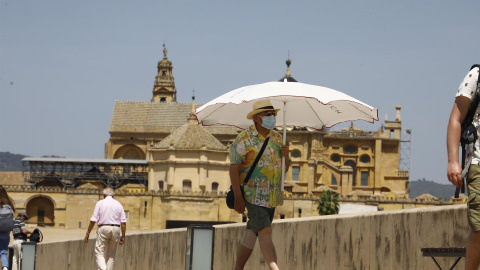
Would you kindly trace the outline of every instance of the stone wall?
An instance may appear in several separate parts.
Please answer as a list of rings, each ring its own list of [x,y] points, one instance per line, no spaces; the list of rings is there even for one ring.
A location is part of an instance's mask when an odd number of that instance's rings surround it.
[[[436,269],[431,258],[422,256],[420,249],[424,247],[463,247],[469,232],[465,205],[455,205],[379,212],[373,213],[287,219],[273,221],[273,235],[280,269],[407,269]],[[143,269],[185,269],[185,253],[186,229],[175,229],[127,236],[125,245],[118,247],[115,270]],[[65,241],[65,242],[38,244],[36,269],[95,269],[94,250],[94,240],[87,244],[80,241]],[[236,256],[236,251],[244,229],[244,224],[215,225],[214,269],[232,269]],[[245,269],[268,269],[257,244]],[[438,259],[442,268],[447,268],[456,258]]]
[[[205,192],[181,193],[183,192],[141,191],[116,190],[115,198],[123,205],[126,212],[129,228],[135,229],[156,230],[165,229],[167,220],[226,222],[241,222],[242,217],[226,207],[224,193],[212,194]],[[34,189],[30,187],[12,186],[6,186],[9,196],[14,199],[17,211],[27,211],[32,221],[36,221],[33,200],[39,197],[49,199],[53,205],[53,227],[82,228],[86,229],[97,201],[103,198],[101,189],[68,189],[50,188]],[[395,210],[446,205],[457,203],[464,203],[465,197],[455,202],[451,201],[447,202],[430,199],[421,200],[386,196],[382,197],[364,196],[346,196],[340,198],[340,203],[375,205],[384,210]],[[283,207],[278,205],[274,219],[318,216],[316,200],[319,198],[311,194],[299,195],[288,194],[284,200]]]

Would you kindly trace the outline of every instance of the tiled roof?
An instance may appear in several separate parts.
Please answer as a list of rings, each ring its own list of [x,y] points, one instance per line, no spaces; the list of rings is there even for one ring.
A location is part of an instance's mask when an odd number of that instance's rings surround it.
[[[292,188],[292,193],[307,193],[307,191],[303,188],[297,184],[296,183],[292,183],[294,184],[293,190]]]
[[[0,172],[0,184],[3,185],[24,185],[24,178],[22,172]]]
[[[292,187],[295,185],[290,181],[285,181],[284,183],[284,187]]]
[[[75,187],[78,189],[101,189],[103,188],[94,185],[90,183],[88,183]]]
[[[156,144],[153,148],[162,149],[167,149],[172,146],[176,149],[200,149],[204,147],[211,150],[226,150],[227,148],[209,132],[202,126],[198,125],[195,120],[194,121],[190,121],[184,124],[160,142]]]
[[[129,188],[135,188],[137,189],[146,188],[146,186],[142,184],[134,183],[130,183],[123,185],[116,190],[125,190]]]
[[[152,132],[153,133],[171,133],[177,128],[185,124],[191,112],[192,103],[166,103],[144,102],[120,101],[116,101],[115,104],[110,127],[110,132],[121,132],[144,133]],[[215,126],[217,127],[206,127],[212,134],[237,134],[237,128]],[[195,104],[196,109],[204,104]]]
[[[320,186],[312,190],[312,192],[317,193],[324,192],[328,190],[329,190],[335,193],[339,193],[335,190],[334,190],[331,188],[327,186],[323,185]]]

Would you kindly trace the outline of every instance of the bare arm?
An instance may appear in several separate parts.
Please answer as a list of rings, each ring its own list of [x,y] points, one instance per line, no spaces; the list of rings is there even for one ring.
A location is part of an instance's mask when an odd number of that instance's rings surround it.
[[[123,245],[125,241],[126,227],[126,223],[121,223],[121,231],[122,235],[120,240],[119,243],[121,245]]]
[[[461,176],[462,168],[459,161],[459,147],[461,132],[461,125],[468,111],[470,105],[472,101],[468,98],[460,96],[456,98],[455,102],[452,109],[448,125],[447,134],[447,141],[448,163],[447,176],[450,182],[459,188],[462,184]]]
[[[96,222],[92,221],[90,221],[89,226],[88,228],[84,239],[85,243],[88,243],[88,241],[90,233],[92,230]]]
[[[245,203],[240,188],[240,174],[241,164],[232,164],[230,167],[230,178],[235,198],[235,202],[234,207],[235,211],[241,214],[243,214],[245,210]]]

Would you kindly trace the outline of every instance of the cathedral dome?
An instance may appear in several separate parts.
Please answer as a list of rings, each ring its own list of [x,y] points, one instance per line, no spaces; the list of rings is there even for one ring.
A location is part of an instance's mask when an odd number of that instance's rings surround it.
[[[194,121],[188,121],[160,142],[156,144],[153,148],[158,149],[167,149],[173,146],[173,147],[177,149],[190,150],[199,150],[205,148],[211,150],[215,150],[226,151],[228,148],[224,145],[209,132],[205,128]]]

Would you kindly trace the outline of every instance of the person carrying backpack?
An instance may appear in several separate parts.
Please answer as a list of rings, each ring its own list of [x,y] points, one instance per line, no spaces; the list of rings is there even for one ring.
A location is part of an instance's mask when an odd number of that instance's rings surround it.
[[[15,211],[15,207],[13,202],[8,195],[4,187],[0,184],[0,258],[2,267],[1,270],[8,270],[9,266],[8,253],[8,247],[10,240],[10,232],[13,228],[13,215]]]
[[[447,143],[448,161],[447,176],[450,182],[459,188],[463,186],[463,179],[466,175],[466,182],[468,193],[468,220],[472,231],[468,238],[466,246],[466,260],[465,269],[478,269],[480,262],[480,150],[478,138],[480,126],[480,112],[478,104],[479,97],[480,69],[480,65],[474,65],[465,77],[460,86],[457,92],[455,101],[450,116],[447,133]],[[459,145],[461,140],[464,147],[464,169],[459,160]]]
[[[14,253],[13,256],[12,270],[18,270],[20,265],[21,251],[21,247],[22,243],[28,239],[28,235],[32,233],[28,229],[27,231],[24,221],[29,219],[25,212],[19,212],[16,219],[14,221],[14,226],[12,231],[14,239],[13,244]]]

